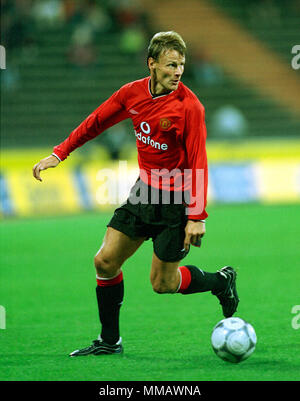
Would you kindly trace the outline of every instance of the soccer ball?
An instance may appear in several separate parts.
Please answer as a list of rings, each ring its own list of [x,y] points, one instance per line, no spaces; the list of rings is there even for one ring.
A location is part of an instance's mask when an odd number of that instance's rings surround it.
[[[211,339],[212,348],[219,358],[232,363],[238,363],[247,359],[255,350],[257,339],[255,331],[251,324],[238,317],[231,317],[222,320],[215,326],[212,332]]]

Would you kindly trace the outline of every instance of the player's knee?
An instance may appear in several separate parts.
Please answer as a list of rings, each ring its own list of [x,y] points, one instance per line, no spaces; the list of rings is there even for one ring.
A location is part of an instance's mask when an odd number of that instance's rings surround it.
[[[156,280],[152,281],[152,287],[154,291],[155,292],[159,294],[173,293],[176,292],[176,288],[174,286],[172,282],[163,280]]]
[[[106,256],[101,252],[99,252],[94,258],[94,264],[96,271],[98,275],[103,275],[112,276],[116,274],[120,268],[120,267],[111,257],[107,256]]]

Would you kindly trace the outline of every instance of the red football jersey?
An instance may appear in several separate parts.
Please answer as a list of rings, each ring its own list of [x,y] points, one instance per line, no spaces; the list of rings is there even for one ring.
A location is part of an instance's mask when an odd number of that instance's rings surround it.
[[[181,82],[176,90],[164,95],[152,96],[150,88],[150,76],[124,85],[84,120],[69,136],[64,142],[54,148],[53,152],[60,160],[64,160],[72,151],[98,135],[108,128],[127,118],[132,118],[138,153],[138,160],[140,171],[140,178],[145,182],[153,187],[174,191],[182,191],[189,194],[190,198],[189,204],[193,203],[197,207],[189,207],[187,216],[191,219],[204,219],[208,216],[205,210],[207,194],[207,160],[205,144],[206,140],[205,111],[203,106],[194,93]]]

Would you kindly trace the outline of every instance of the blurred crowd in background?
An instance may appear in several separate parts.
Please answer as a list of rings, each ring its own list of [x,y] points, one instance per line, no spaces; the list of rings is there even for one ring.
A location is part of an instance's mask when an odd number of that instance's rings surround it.
[[[97,53],[95,47],[98,35],[114,32],[121,32],[120,50],[132,54],[136,54],[144,50],[149,34],[149,29],[147,17],[143,12],[139,2],[134,0],[104,0],[100,2],[95,0],[46,0],[42,1],[28,0],[2,0],[2,32],[1,43],[11,50],[30,52],[34,53],[34,48],[39,45],[39,31],[45,27],[55,29],[63,26],[71,33],[69,47],[66,54],[70,63],[80,66],[87,66],[97,61]]]
[[[1,44],[13,51],[17,51],[16,57],[22,52],[28,53],[28,57],[35,52],[35,47],[39,45],[39,30],[46,27],[56,29],[63,26],[71,33],[69,46],[66,53],[69,62],[79,66],[87,66],[95,63],[98,58],[96,46],[99,35],[114,32],[120,32],[120,50],[128,54],[134,55],[145,54],[145,50],[155,25],[150,21],[139,0],[77,0],[1,0]],[[227,8],[235,13],[242,13],[249,25],[255,27],[265,26],[266,30],[271,26],[284,24],[283,14],[288,13],[300,16],[300,1],[296,0],[238,0],[239,7],[234,7],[236,0],[231,0],[232,8]],[[191,69],[195,75],[195,79],[208,84],[219,83],[222,75],[219,66],[211,66],[206,54],[198,51],[198,53],[192,54],[192,65]],[[214,0],[217,5],[224,5],[229,0]]]

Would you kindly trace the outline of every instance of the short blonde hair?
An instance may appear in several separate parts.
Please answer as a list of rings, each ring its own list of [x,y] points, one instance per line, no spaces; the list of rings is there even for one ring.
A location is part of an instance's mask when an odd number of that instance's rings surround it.
[[[169,31],[165,32],[159,32],[155,34],[152,38],[148,47],[147,62],[150,57],[157,61],[162,53],[167,50],[177,50],[180,54],[184,56],[186,51],[186,45],[183,39],[177,32],[173,31]]]

